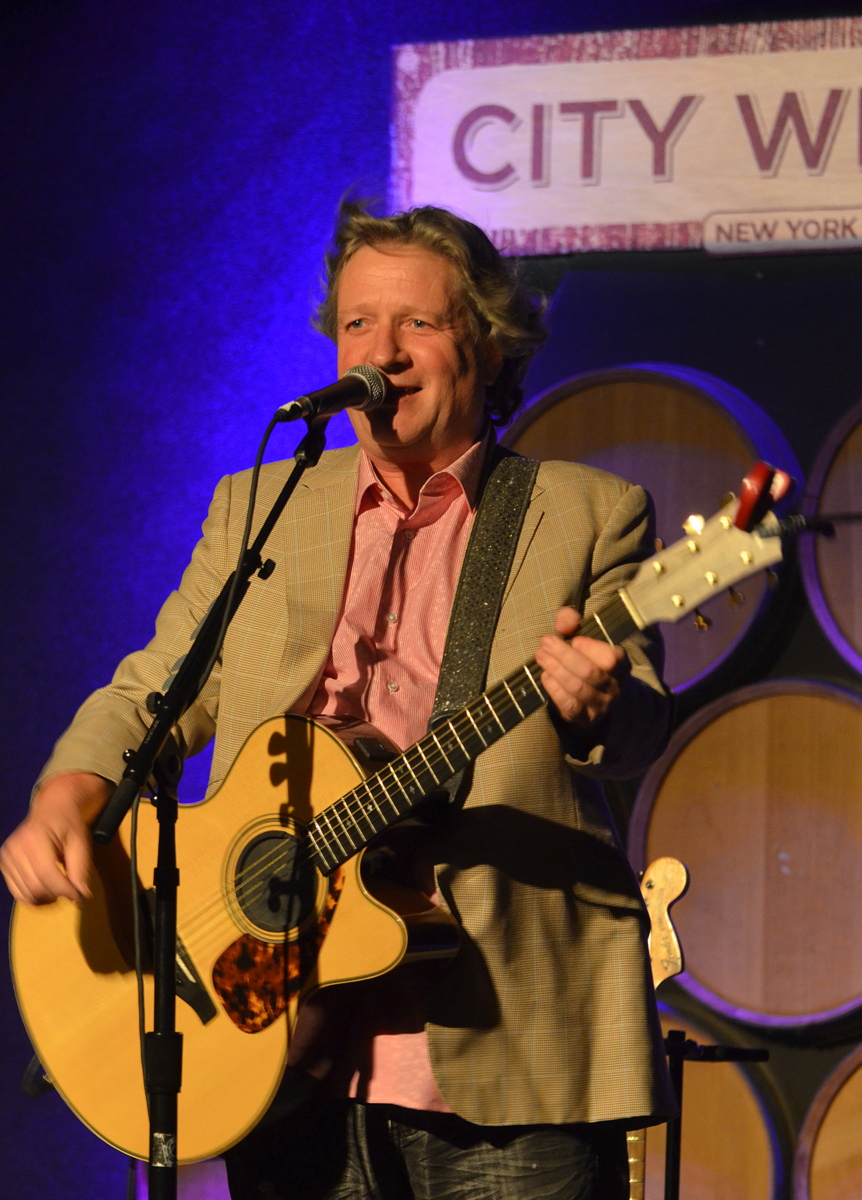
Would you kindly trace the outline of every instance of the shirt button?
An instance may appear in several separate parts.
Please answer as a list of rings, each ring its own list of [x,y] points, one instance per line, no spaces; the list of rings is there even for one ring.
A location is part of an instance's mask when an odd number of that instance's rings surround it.
[[[391,680],[387,683],[387,687],[390,693],[396,693],[399,689],[399,685],[395,680]]]
[[[393,624],[397,622],[397,613],[391,612],[387,615],[386,619],[389,624]]]
[[[415,533],[412,529],[408,529],[404,531],[404,536],[407,541],[412,541],[415,535]]]

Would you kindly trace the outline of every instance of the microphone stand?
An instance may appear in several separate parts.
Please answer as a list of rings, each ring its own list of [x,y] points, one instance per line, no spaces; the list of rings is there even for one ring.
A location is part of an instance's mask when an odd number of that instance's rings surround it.
[[[679,1200],[680,1196],[682,1133],[683,1069],[685,1061],[722,1062],[764,1062],[769,1060],[769,1053],[766,1049],[724,1045],[701,1045],[687,1038],[684,1031],[671,1029],[665,1039],[665,1049],[669,1062],[669,1071],[679,1110],[679,1116],[667,1120],[664,1200]]]
[[[155,718],[137,749],[126,751],[123,757],[126,765],[122,778],[93,829],[93,839],[102,846],[110,842],[135,800],[153,776],[159,828],[157,863],[155,870],[154,963],[154,1030],[145,1037],[145,1082],[150,1122],[150,1149],[148,1180],[149,1200],[177,1200],[177,1099],[181,1085],[182,1061],[182,1036],[175,1028],[176,989],[177,895],[179,876],[176,861],[175,829],[178,805],[176,787],[183,767],[171,731],[200,693],[210,674],[206,669],[215,652],[236,571],[228,579],[195,634],[192,645],[165,694],[151,692],[146,705]],[[262,561],[262,549],[306,468],[316,465],[325,446],[326,420],[307,418],[307,433],[296,449],[294,468],[239,568],[241,579],[236,589],[228,620],[232,619],[248,589],[253,573],[267,580],[276,566],[272,560]]]

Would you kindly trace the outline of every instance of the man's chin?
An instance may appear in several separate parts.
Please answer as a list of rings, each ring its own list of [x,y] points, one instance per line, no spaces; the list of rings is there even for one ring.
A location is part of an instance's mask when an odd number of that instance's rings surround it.
[[[404,418],[405,414],[396,406],[383,406],[370,414],[366,414],[370,436],[381,448],[386,447],[394,450],[415,448],[423,443],[427,437],[427,429],[417,427],[416,423]]]

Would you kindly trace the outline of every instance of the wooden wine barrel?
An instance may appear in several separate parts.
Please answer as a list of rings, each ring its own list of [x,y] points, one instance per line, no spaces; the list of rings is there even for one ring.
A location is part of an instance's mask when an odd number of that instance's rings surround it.
[[[790,1126],[779,1094],[767,1066],[730,1063],[686,1062],[684,1067],[680,1195],[688,1200],[777,1200],[786,1181]],[[700,1044],[732,1044],[739,1041],[730,1031],[710,1019],[692,1020],[660,1002],[659,1008],[663,1032],[673,1029],[683,1030],[687,1036]],[[647,1129],[645,1185],[645,1200],[664,1200],[665,1125]]]
[[[712,515],[728,491],[738,492],[741,481],[754,461],[763,458],[801,480],[798,463],[781,431],[757,405],[727,383],[701,372],[667,364],[638,364],[571,378],[541,396],[512,424],[503,441],[515,450],[541,460],[558,459],[581,462],[607,470],[647,488],[656,506],[658,536],[668,545],[682,536],[681,523],[692,513]],[[763,618],[771,595],[761,574],[738,586],[746,602],[733,608],[722,594],[702,609],[714,624],[707,633],[697,630],[691,618],[663,630],[666,646],[666,680],[678,693],[706,679],[755,635],[755,628]]]
[[[800,540],[800,561],[807,594],[813,609],[830,641],[855,670],[862,671],[862,523],[858,523],[836,523],[836,535],[832,540],[821,536],[803,535]],[[862,512],[862,402],[853,408],[832,430],[818,453],[804,497],[802,509],[807,516],[824,513]]]
[[[793,1171],[793,1200],[858,1200],[862,1193],[862,1046],[857,1046],[830,1074],[817,1092],[803,1123],[799,1136]]]
[[[769,1026],[796,1027],[847,1019],[862,1006],[862,698],[849,690],[820,683],[784,679],[740,689],[703,708],[676,731],[665,754],[648,773],[638,794],[629,831],[629,854],[636,868],[663,854],[678,857],[689,868],[692,886],[674,915],[688,968],[677,981],[694,995],[728,1017]]]

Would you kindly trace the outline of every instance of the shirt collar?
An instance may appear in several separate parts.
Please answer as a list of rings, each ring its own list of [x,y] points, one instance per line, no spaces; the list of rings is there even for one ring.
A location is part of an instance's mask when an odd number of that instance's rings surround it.
[[[472,445],[453,463],[430,477],[425,482],[420,490],[420,504],[423,497],[439,495],[451,490],[454,495],[459,489],[466,497],[471,509],[475,509],[479,485],[486,457],[494,440],[493,427],[489,426],[483,437]],[[357,485],[356,512],[361,509],[370,488],[375,501],[386,500],[400,507],[400,502],[393,497],[380,478],[371,460],[363,449],[360,455]],[[458,486],[453,489],[451,480]]]

